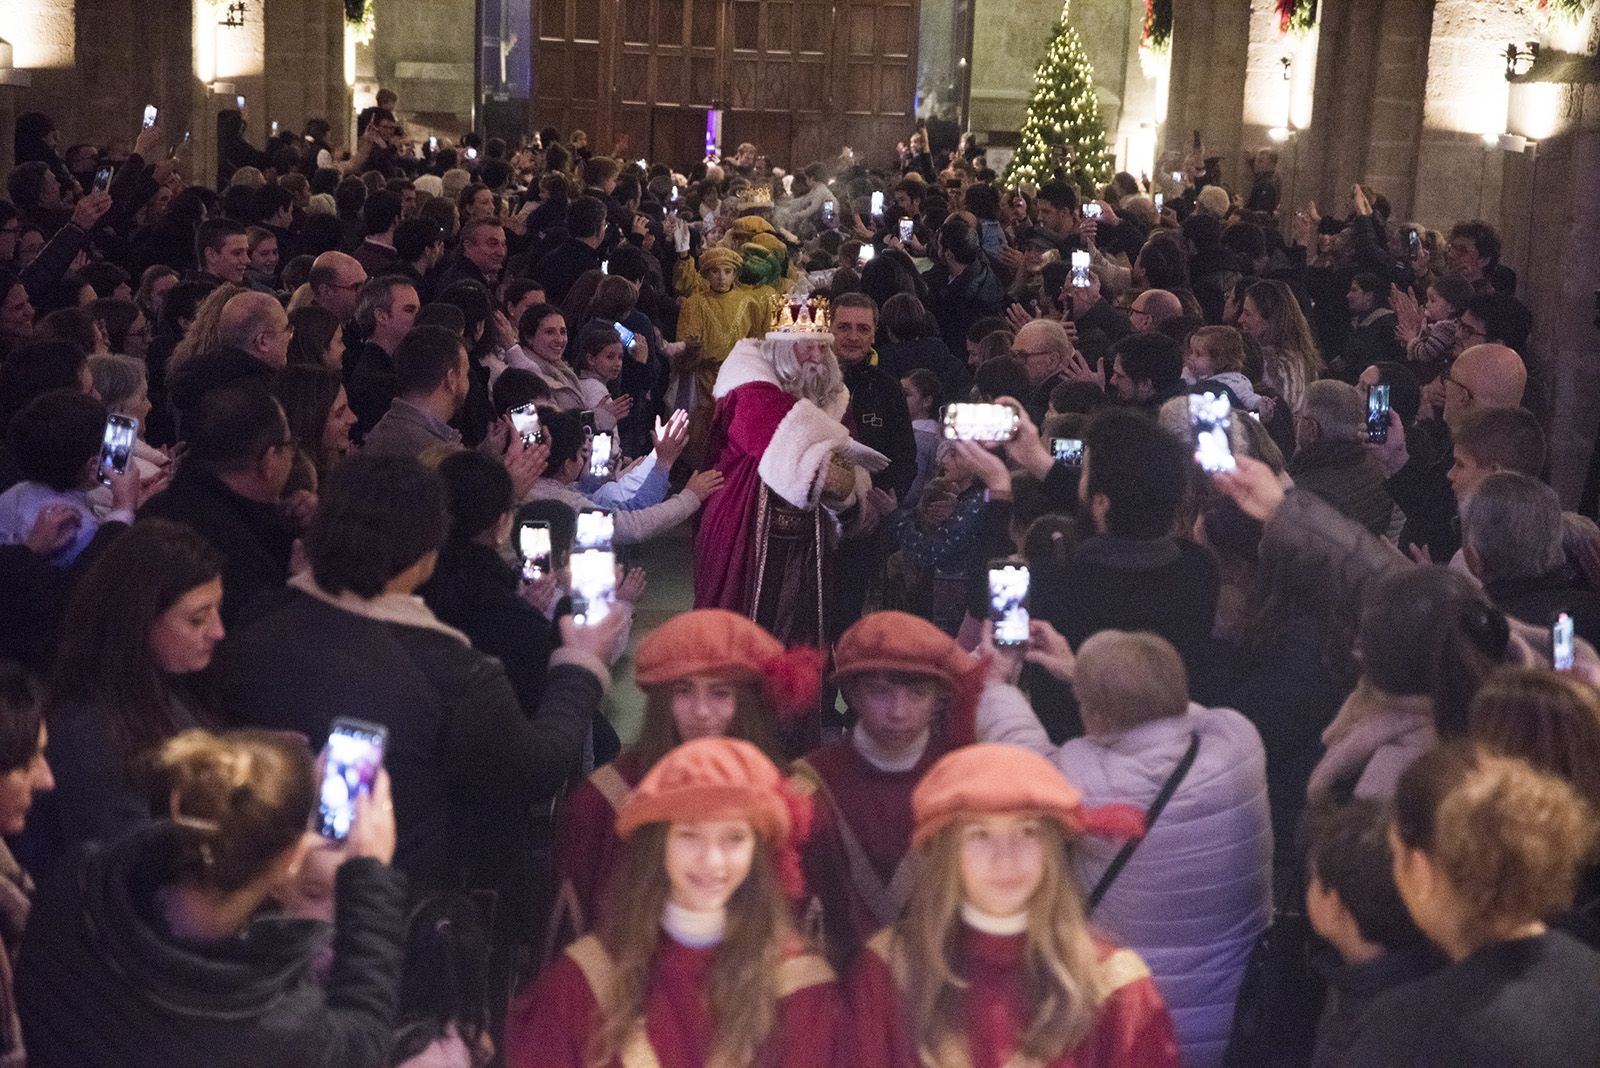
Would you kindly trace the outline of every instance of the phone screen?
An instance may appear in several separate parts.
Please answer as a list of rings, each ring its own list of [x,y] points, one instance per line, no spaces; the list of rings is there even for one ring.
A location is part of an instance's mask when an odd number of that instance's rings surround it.
[[[478,155],[477,149],[469,146],[465,151],[466,158],[469,160],[475,160]]]
[[[438,150],[438,141],[437,136],[430,136],[428,140],[428,149],[430,153],[436,153]]]
[[[945,437],[950,439],[985,442],[1001,442],[1014,440],[1018,432],[1019,418],[1016,410],[1008,405],[989,403],[953,403],[946,406],[943,424]]]
[[[609,260],[603,260],[600,266],[600,268],[603,274],[609,274]]]
[[[884,207],[885,199],[882,191],[875,191],[871,194],[870,209],[872,216],[881,216],[884,211]]]
[[[587,549],[576,553],[571,558],[571,600],[576,621],[581,624],[596,624],[606,617],[614,598],[616,579],[616,555],[608,549]]]
[[[1070,438],[1051,438],[1052,457],[1056,461],[1081,467],[1084,448],[1084,443],[1082,439]]]
[[[1026,644],[1029,638],[1029,616],[1026,604],[1029,587],[1029,571],[1026,565],[1012,561],[996,561],[989,570],[990,617],[994,624],[993,640],[995,645],[1010,647]]]
[[[837,224],[837,207],[836,202],[829,200],[823,203],[821,211],[821,218],[824,225],[831,228]]]
[[[271,136],[276,137],[279,135],[280,129],[280,124],[277,120],[273,120],[270,125]]]
[[[875,254],[875,248],[871,245],[863,244],[858,255],[858,266],[864,266],[874,258]]]
[[[625,348],[631,351],[634,347],[635,343],[635,333],[621,323],[614,323],[613,327],[615,332]]]
[[[575,546],[578,550],[611,549],[614,532],[614,523],[612,515],[606,510],[585,508],[578,512],[575,535]]]
[[[1231,406],[1227,396],[1208,393],[1189,394],[1190,421],[1195,443],[1194,459],[1207,473],[1230,472],[1236,468],[1229,435],[1231,424]]]
[[[154,104],[146,105],[143,114],[143,127],[147,129],[153,127],[156,123],[158,115],[158,109]]]
[[[613,436],[609,433],[596,433],[592,439],[589,472],[592,476],[600,478],[608,477],[610,473],[613,451]]]
[[[552,548],[550,523],[543,521],[524,521],[518,526],[516,546],[522,563],[522,574],[524,579],[531,581],[539,579],[550,571]]]
[[[362,794],[371,794],[382,766],[387,733],[384,727],[351,719],[340,718],[334,721],[327,741],[317,814],[317,829],[322,836],[340,842],[348,837],[355,814],[356,801]]]
[[[1370,387],[1368,395],[1367,426],[1368,441],[1381,444],[1386,442],[1390,423],[1390,386],[1386,384],[1375,384]]]
[[[245,110],[245,97],[242,95],[236,95],[236,109],[241,112]]]
[[[136,418],[113,413],[107,418],[104,430],[99,470],[99,477],[102,484],[109,485],[113,474],[121,474],[126,470],[134,448],[139,422]]]
[[[903,218],[899,222],[899,234],[902,241],[907,241],[912,238],[914,231],[914,224],[912,220]]]
[[[1421,241],[1420,236],[1417,230],[1413,229],[1408,232],[1408,246],[1410,254],[1414,257],[1421,251]]]
[[[94,175],[92,187],[94,191],[104,191],[108,189],[114,173],[114,168],[109,165],[98,168]]]
[[[1156,192],[1154,195],[1154,203],[1157,211],[1160,212],[1164,207],[1164,194],[1160,192]]]
[[[1572,671],[1575,658],[1574,622],[1568,613],[1560,612],[1555,618],[1552,628],[1552,665],[1556,671]]]
[[[1098,203],[1088,202],[1083,205],[1082,212],[1085,218],[1094,219],[1099,219],[1102,215],[1103,210]]]
[[[1074,251],[1071,255],[1071,285],[1076,288],[1089,288],[1092,284],[1090,273],[1090,253],[1083,251]]]
[[[526,445],[532,445],[540,440],[540,424],[536,406],[531,403],[508,410],[510,416],[514,430],[519,434]]]

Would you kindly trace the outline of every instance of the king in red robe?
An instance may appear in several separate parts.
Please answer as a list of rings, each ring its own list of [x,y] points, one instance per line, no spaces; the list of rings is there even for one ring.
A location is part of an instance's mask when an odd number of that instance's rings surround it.
[[[888,463],[881,454],[853,443],[841,420],[849,401],[832,353],[832,334],[819,330],[771,332],[763,341],[739,341],[720,370],[714,390],[716,405],[708,438],[707,462],[725,475],[724,487],[700,511],[695,541],[695,608],[721,607],[747,615],[788,645],[821,645],[828,632],[825,615],[829,560],[839,532],[839,514],[850,510],[870,487],[867,473]]]

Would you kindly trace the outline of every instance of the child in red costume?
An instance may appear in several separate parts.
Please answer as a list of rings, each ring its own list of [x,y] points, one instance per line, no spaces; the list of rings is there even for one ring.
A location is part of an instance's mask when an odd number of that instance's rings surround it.
[[[556,901],[547,948],[551,954],[599,925],[606,887],[623,849],[615,830],[617,815],[629,793],[662,756],[677,745],[697,738],[725,736],[748,741],[774,756],[773,713],[814,707],[820,682],[820,654],[806,649],[787,650],[760,626],[728,610],[706,609],[680,614],[648,633],[640,642],[635,657],[635,680],[647,696],[644,723],[639,740],[613,763],[600,767],[572,791],[564,804],[555,850]]]
[[[617,817],[617,833],[627,842],[619,874],[629,891],[607,916],[600,933],[583,936],[514,1001],[506,1024],[506,1056],[510,1068],[592,1068],[596,1065],[663,1068],[761,1065],[776,1068],[833,1068],[845,1030],[844,1008],[832,968],[820,957],[809,953],[791,924],[789,896],[799,893],[799,862],[794,848],[810,824],[807,799],[790,791],[777,767],[753,745],[724,737],[690,741],[662,758],[629,797]]]
[[[1026,1064],[1049,1068],[1179,1068],[1178,1049],[1171,1020],[1142,960],[1092,935],[1066,860],[1070,841],[1080,833],[1137,834],[1143,821],[1136,810],[1115,806],[1085,811],[1078,793],[1045,758],[1005,745],[974,745],[950,753],[929,771],[914,793],[915,843],[922,863],[907,911],[898,923],[875,936],[859,959],[853,985],[854,1036],[853,1063],[881,1068],[958,1065],[974,1068]]]
[[[831,961],[847,970],[864,943],[878,930],[894,922],[909,898],[914,874],[911,852],[912,791],[926,770],[946,751],[973,741],[974,707],[984,677],[982,665],[927,620],[888,610],[865,616],[842,635],[835,651],[835,678],[855,723],[846,736],[816,750],[791,765],[796,788],[814,794],[817,824],[803,852],[807,888],[812,896],[806,921],[810,931],[820,924]]]

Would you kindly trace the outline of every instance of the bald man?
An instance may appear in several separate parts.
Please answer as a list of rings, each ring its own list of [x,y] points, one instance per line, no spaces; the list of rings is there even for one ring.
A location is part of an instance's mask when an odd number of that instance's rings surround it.
[[[1021,326],[1011,343],[1011,356],[1022,364],[1030,385],[1028,396],[1017,398],[1038,425],[1048,407],[1050,395],[1056,385],[1065,380],[1063,370],[1074,349],[1071,339],[1061,323],[1048,319],[1035,319]]]
[[[319,255],[314,262],[308,278],[314,302],[334,315],[343,324],[347,324],[355,317],[360,289],[367,280],[366,271],[356,259],[342,252],[330,251]]]
[[[1130,307],[1129,319],[1135,331],[1148,332],[1157,329],[1162,323],[1183,314],[1182,301],[1170,291],[1159,289],[1147,289],[1137,296]]]
[[[1512,408],[1520,406],[1527,381],[1525,364],[1514,350],[1501,344],[1480,344],[1464,350],[1443,378],[1445,423],[1452,426],[1467,412],[1496,408]]]
[[[250,291],[233,296],[224,307],[219,320],[219,346],[169,370],[169,398],[180,438],[192,429],[193,416],[205,395],[224,386],[253,385],[266,390],[277,370],[286,364],[288,346],[293,329],[284,310],[272,295]]]

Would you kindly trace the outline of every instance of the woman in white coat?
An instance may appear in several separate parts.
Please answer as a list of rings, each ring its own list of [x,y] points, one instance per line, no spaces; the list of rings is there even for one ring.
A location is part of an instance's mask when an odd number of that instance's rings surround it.
[[[1253,724],[1233,709],[1202,707],[1189,701],[1184,663],[1170,644],[1155,634],[1102,631],[1086,640],[1076,656],[1050,625],[1035,621],[1026,657],[1074,686],[1087,735],[1054,747],[1023,694],[1010,683],[988,686],[978,711],[978,740],[1016,744],[1052,759],[1092,804],[1125,803],[1148,812],[1169,781],[1177,780],[1168,800],[1121,869],[1109,878],[1090,920],[1146,960],[1173,1017],[1185,1064],[1193,1068],[1219,1066],[1228,1041],[1237,993],[1250,952],[1270,921],[1272,842],[1263,745]],[[1087,842],[1076,853],[1075,869],[1085,896],[1094,896],[1122,846]]]

